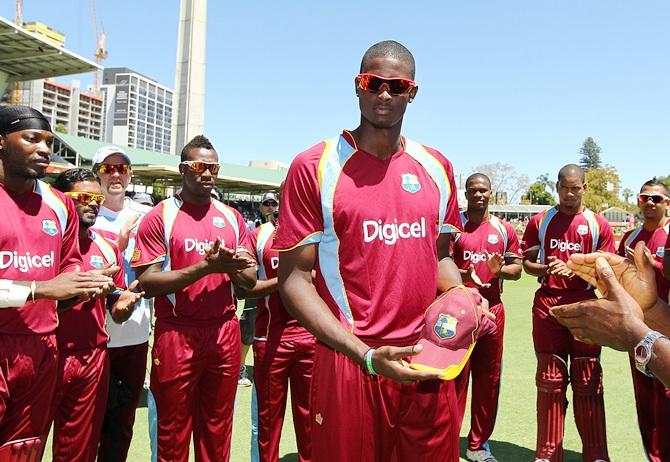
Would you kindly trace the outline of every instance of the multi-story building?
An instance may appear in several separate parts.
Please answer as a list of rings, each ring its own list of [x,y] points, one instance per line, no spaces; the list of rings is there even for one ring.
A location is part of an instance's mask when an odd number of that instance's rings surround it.
[[[81,91],[79,81],[73,81],[69,87],[51,80],[39,80],[21,82],[21,102],[42,112],[49,120],[54,130],[60,132],[97,140],[102,140],[102,131],[103,99],[91,93]]]
[[[105,103],[104,140],[111,143],[154,151],[170,153],[172,132],[173,90],[147,77],[127,68],[106,68],[103,73],[103,83],[101,90]]]

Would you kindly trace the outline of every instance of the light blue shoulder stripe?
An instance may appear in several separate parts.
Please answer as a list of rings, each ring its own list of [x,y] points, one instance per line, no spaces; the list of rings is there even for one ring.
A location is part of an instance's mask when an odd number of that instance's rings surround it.
[[[451,193],[448,178],[445,173],[444,166],[432,155],[427,151],[423,145],[406,138],[405,141],[405,152],[421,164],[431,177],[438,188],[440,197],[438,215],[438,226],[441,233],[450,233],[459,231],[451,226],[444,225],[444,221],[446,214],[446,210],[449,198]]]
[[[265,270],[264,263],[264,250],[266,245],[268,241],[272,236],[275,229],[273,224],[269,222],[262,224],[259,230],[256,247],[257,252],[256,253],[258,265],[258,280],[268,280],[267,274]]]
[[[325,141],[326,146],[322,155],[321,167],[322,165],[320,190],[322,211],[324,223],[324,230],[319,242],[318,252],[319,266],[327,288],[342,314],[352,326],[354,321],[343,280],[339,270],[339,254],[340,242],[334,228],[334,194],[343,167],[356,151],[341,135]]]
[[[223,214],[230,223],[235,233],[235,250],[238,251],[240,250],[240,245],[239,238],[240,232],[238,224],[237,218],[234,212],[224,204],[217,200],[213,199],[212,202],[216,209]]]
[[[632,242],[634,242],[634,241],[640,233],[644,227],[641,225],[634,229],[634,230],[628,237],[625,242],[625,247],[630,247]]]
[[[553,218],[558,212],[557,207],[553,207],[545,212],[540,220],[538,234],[540,245],[538,259],[541,264],[545,264],[545,240],[547,229],[550,223]]]
[[[92,239],[96,244],[104,256],[107,261],[114,264],[118,264],[116,257],[116,253],[111,245],[102,237],[91,230],[90,234]]]
[[[50,185],[40,180],[36,180],[35,192],[41,196],[44,203],[54,211],[59,221],[60,227],[61,237],[64,235],[67,224],[68,213],[66,205],[62,201],[52,190]]]
[[[507,230],[504,225],[499,218],[494,215],[490,215],[490,222],[499,233],[503,240],[503,257],[507,255],[508,242],[509,244]]]
[[[164,235],[164,241],[166,252],[162,268],[164,272],[171,271],[170,244],[170,239],[173,227],[180,209],[183,203],[176,196],[163,200],[163,213]],[[176,298],[174,293],[165,294],[174,308],[176,305]]]
[[[600,225],[594,212],[588,209],[583,210],[583,214],[588,223],[590,232],[592,239],[592,252],[597,252],[598,248],[600,229]]]

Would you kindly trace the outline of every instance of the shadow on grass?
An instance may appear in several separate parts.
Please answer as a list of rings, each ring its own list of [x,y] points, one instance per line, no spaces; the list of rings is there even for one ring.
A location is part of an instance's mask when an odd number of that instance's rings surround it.
[[[499,462],[509,462],[530,461],[534,460],[535,450],[520,446],[510,442],[491,440],[489,441],[491,452]],[[564,450],[564,462],[582,462],[582,455],[572,450]],[[460,437],[460,451],[461,457],[465,458],[465,454],[467,447],[467,437]]]
[[[279,459],[279,462],[298,462],[299,460],[298,453],[290,453],[285,455]]]

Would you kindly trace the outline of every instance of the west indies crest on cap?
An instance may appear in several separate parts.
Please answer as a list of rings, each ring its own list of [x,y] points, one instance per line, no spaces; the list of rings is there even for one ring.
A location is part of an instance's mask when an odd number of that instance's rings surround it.
[[[424,326],[418,343],[423,347],[421,352],[412,357],[410,367],[419,370],[440,373],[443,380],[452,380],[460,374],[467,362],[478,338],[494,330],[496,325],[485,316],[484,312],[480,307],[482,300],[478,294],[462,286],[455,286],[438,297],[427,309],[424,316]]]

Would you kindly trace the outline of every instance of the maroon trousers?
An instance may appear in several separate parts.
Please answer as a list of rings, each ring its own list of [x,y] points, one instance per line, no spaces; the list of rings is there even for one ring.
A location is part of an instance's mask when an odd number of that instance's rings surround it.
[[[665,462],[670,460],[670,393],[659,380],[649,377],[638,371],[632,358],[630,360],[638,421],[643,444],[648,460],[652,462]]]
[[[472,373],[471,422],[471,427],[468,437],[468,449],[474,451],[483,449],[493,432],[497,415],[501,378],[501,370],[505,317],[504,307],[501,301],[494,302],[489,309],[496,317],[495,321],[496,329],[492,332],[478,340],[467,365],[455,380],[459,406],[459,422],[462,422],[466,408],[469,377]]]
[[[110,377],[118,379],[126,385],[116,385],[117,380],[110,380],[110,395],[124,397],[118,401],[122,405],[110,407],[110,401],[105,414],[98,453],[98,462],[125,462],[132,438],[135,413],[143,387],[146,373],[148,342],[141,344],[107,349],[110,365]]]
[[[35,437],[43,437],[45,441],[51,422],[52,405],[57,375],[58,355],[55,334],[41,335],[20,335],[0,334],[0,445],[13,440]]]
[[[106,345],[91,349],[60,352],[58,367],[58,377],[54,402],[53,462],[94,462],[97,455],[100,436],[106,406],[109,383],[109,363]]]
[[[224,320],[214,320],[206,325],[193,326],[160,319],[156,322],[155,338],[152,354],[151,389],[155,399],[158,418],[158,462],[188,462],[191,432],[193,432],[195,456],[196,462],[221,462],[229,460],[234,402],[241,359],[239,323],[233,311]]]
[[[301,462],[311,461],[311,449],[309,407],[309,394],[316,339],[308,334],[299,339],[259,341],[254,342],[254,377],[258,406],[258,440],[260,460],[264,462],[279,462],[279,447],[290,381],[292,412],[299,458]]]
[[[459,423],[456,394],[453,381],[434,380],[404,385],[384,377],[369,375],[357,364],[323,344],[317,343],[313,369],[311,393],[312,449],[312,462],[420,462],[426,461],[459,462]]]

